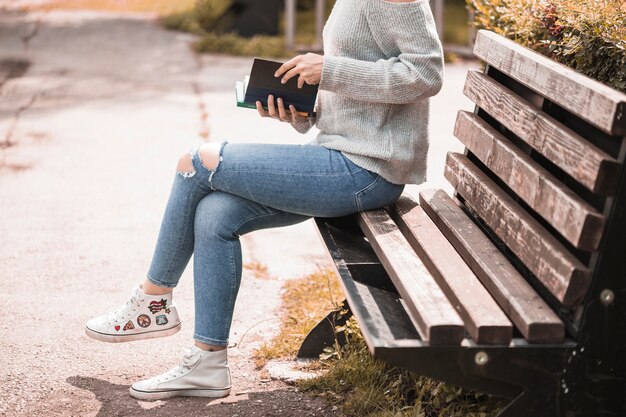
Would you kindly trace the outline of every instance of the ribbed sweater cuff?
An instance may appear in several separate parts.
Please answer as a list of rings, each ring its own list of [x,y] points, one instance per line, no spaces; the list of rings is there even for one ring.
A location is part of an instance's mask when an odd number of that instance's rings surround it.
[[[312,127],[313,123],[311,119],[308,118],[298,123],[292,125],[296,131],[303,134],[307,133],[310,129]]]
[[[340,57],[325,55],[323,60],[323,64],[321,77],[320,84],[319,88],[323,90],[330,91],[335,90],[338,83],[340,75],[341,59]]]

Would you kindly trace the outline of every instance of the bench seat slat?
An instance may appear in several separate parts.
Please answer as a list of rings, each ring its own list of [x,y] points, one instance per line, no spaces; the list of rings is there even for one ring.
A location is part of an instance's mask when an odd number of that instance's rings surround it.
[[[500,122],[521,139],[547,158],[588,189],[602,195],[613,195],[616,189],[620,165],[615,159],[542,111],[537,109],[527,101],[516,94],[487,75],[474,71],[469,71],[464,88],[464,94],[490,115]]]
[[[381,348],[386,348],[401,343],[407,346],[420,346],[424,344],[420,337],[397,294],[358,282],[352,274],[348,265],[358,262],[365,257],[369,257],[369,250],[362,254],[358,254],[353,245],[356,238],[346,231],[333,227],[323,218],[316,218],[317,228],[331,258],[344,293],[352,311],[358,322],[362,333],[372,354],[376,355],[376,351]],[[356,222],[354,216],[342,220]]]
[[[376,349],[393,346],[400,343],[405,345],[420,346],[425,344],[421,339],[398,294],[389,292],[354,281],[349,284],[349,290],[343,290],[348,296],[348,303],[359,324],[362,334],[368,334],[366,340],[371,353],[376,355]]]
[[[490,240],[468,216],[458,204],[442,190],[425,190],[420,193],[420,205],[453,245],[458,252],[475,273],[527,341],[531,343],[559,343],[563,340],[565,332],[564,325],[560,319]]]
[[[423,339],[433,345],[452,345],[459,344],[463,338],[464,332],[463,322],[434,279],[425,266],[412,249],[398,228],[384,209],[359,213],[358,217],[360,225],[408,308],[414,320]]]
[[[427,267],[447,296],[457,308],[459,313],[464,321],[466,329],[474,341],[479,344],[501,344],[508,345],[512,338],[512,324],[476,276],[429,217],[419,205],[408,197],[403,197],[388,209],[391,216],[402,232],[409,243]]]
[[[316,218],[318,225],[317,229],[321,239],[325,242],[328,253],[332,261],[342,260],[349,272],[350,278],[363,284],[392,292],[396,292],[394,287],[376,254],[362,234],[355,215],[351,215],[338,218]],[[352,228],[345,229],[347,225]]]
[[[526,211],[465,156],[461,154],[449,153],[445,169],[445,176],[464,199],[466,205],[478,215],[485,223],[508,247],[563,305],[570,306],[579,301],[584,296],[591,277],[590,271]]]
[[[476,115],[465,111],[459,111],[453,134],[492,171],[532,208],[545,219],[574,246],[582,250],[593,251],[597,249],[603,232],[604,218],[598,211],[569,189],[561,182],[487,123]]]
[[[582,118],[609,134],[620,135],[626,133],[626,95],[529,49],[518,44],[513,41],[492,32],[480,30],[477,34],[474,50],[474,55],[562,107]]]

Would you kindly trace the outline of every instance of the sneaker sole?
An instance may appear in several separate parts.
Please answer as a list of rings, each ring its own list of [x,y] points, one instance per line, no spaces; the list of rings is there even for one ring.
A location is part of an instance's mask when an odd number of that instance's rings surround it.
[[[220,398],[228,396],[230,394],[231,388],[221,389],[201,389],[179,390],[149,392],[136,390],[131,386],[129,389],[129,393],[131,397],[141,400],[153,401],[166,399],[180,396],[197,397]]]
[[[178,323],[176,326],[168,329],[154,331],[150,332],[122,335],[113,335],[97,332],[86,327],[85,330],[86,335],[92,338],[103,342],[112,343],[118,343],[149,339],[170,336],[181,330],[181,323]]]

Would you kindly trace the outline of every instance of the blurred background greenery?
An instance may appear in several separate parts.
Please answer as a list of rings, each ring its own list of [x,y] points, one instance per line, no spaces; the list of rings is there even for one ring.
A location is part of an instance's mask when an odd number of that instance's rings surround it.
[[[162,17],[162,21],[166,27],[176,30],[182,30],[198,34],[202,37],[193,47],[198,51],[227,53],[243,55],[258,55],[274,57],[288,56],[298,51],[290,51],[285,48],[284,37],[284,19],[280,17],[279,32],[276,36],[257,35],[250,38],[237,35],[237,33],[227,30],[228,26],[227,22],[233,17],[228,15],[234,0],[200,0],[186,10],[180,10]],[[446,0],[444,14],[444,41],[448,43],[466,44],[468,35],[468,16],[464,0]],[[315,0],[298,0],[296,43],[298,50],[308,50],[315,44]],[[326,15],[330,13],[335,0],[326,0]]]

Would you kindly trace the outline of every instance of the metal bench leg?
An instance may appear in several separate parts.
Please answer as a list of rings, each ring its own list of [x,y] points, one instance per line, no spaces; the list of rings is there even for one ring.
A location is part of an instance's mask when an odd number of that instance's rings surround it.
[[[335,334],[335,327],[344,325],[353,315],[346,300],[344,300],[340,309],[332,311],[323,319],[308,333],[299,350],[297,356],[298,361],[307,361],[319,359],[319,355],[323,353],[324,348],[334,346],[336,342],[342,347],[346,341],[343,333]]]

